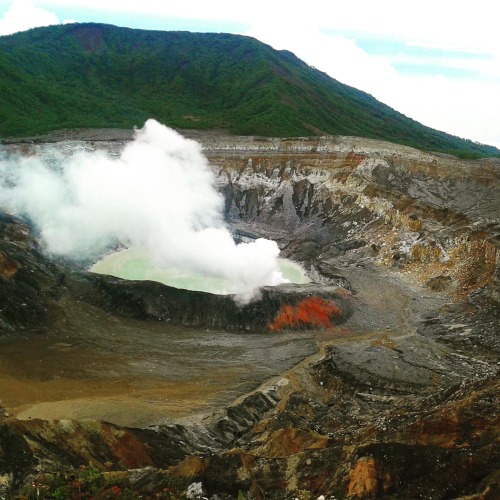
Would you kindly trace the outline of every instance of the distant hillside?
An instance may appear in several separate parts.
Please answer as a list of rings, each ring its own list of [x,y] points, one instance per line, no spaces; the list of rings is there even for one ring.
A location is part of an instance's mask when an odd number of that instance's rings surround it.
[[[0,137],[25,136],[69,128],[97,128],[106,127],[129,128],[142,125],[150,116],[172,127],[200,129],[223,129],[235,134],[273,136],[348,135],[381,139],[418,148],[469,157],[500,155],[500,150],[428,128],[381,103],[368,94],[345,85],[310,67],[288,51],[278,51],[252,38],[227,34],[145,31],[98,24],[74,24],[40,28],[0,38]]]

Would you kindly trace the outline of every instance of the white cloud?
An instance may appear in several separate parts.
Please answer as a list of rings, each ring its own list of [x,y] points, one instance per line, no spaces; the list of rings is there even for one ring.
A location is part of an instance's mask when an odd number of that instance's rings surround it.
[[[426,76],[422,77],[401,77],[401,85],[388,90],[385,100],[398,110],[428,126],[459,136],[500,148],[500,118],[496,104],[500,90],[499,85],[491,82],[447,78],[442,76]]]
[[[288,49],[309,64],[344,83],[366,92],[400,112],[430,127],[476,141],[500,147],[500,115],[494,105],[500,93],[500,55],[494,53],[498,46],[488,52],[484,58],[455,57],[437,59],[397,56],[370,55],[358,45],[354,36],[335,35],[331,36],[322,33],[319,26],[288,24],[277,29],[273,24],[264,21],[254,25],[246,34],[253,36],[277,49]],[[438,62],[444,68],[476,72],[473,77],[405,75],[398,72],[394,63],[407,62],[420,65],[422,69]],[[364,36],[382,36],[381,28],[390,20],[383,18],[382,26],[371,27],[360,22],[361,28],[366,30]],[[347,28],[354,25],[345,22],[352,7],[350,3],[342,7],[341,18],[337,25]],[[450,42],[443,39],[441,44],[434,35],[432,46],[450,50]],[[362,19],[376,15],[375,7],[370,7]],[[397,39],[394,34],[400,28],[385,33],[385,39]],[[486,50],[486,47],[476,44],[476,49]],[[465,43],[461,44],[473,50],[472,44]],[[393,23],[404,19],[391,18]],[[406,36],[401,35],[401,42],[406,41]],[[408,35],[415,36],[415,28]]]
[[[21,31],[24,31],[36,27],[59,24],[59,18],[53,13],[35,6],[33,0],[15,0],[10,7],[4,14],[0,21],[0,35],[6,35]]]
[[[330,2],[331,9],[328,15],[321,16],[317,24],[322,28],[343,29],[376,36],[410,41],[415,44],[457,50],[472,50],[482,52],[499,51],[496,6],[490,0],[477,0],[473,2],[450,0],[420,0],[416,2],[403,2],[399,0],[352,0],[348,2]]]

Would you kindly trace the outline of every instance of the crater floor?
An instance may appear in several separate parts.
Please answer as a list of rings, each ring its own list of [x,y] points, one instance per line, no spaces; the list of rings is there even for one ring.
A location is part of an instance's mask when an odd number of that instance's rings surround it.
[[[14,419],[73,419],[102,420],[128,426],[148,426],[199,413],[203,414],[223,407],[242,395],[253,390],[270,377],[278,375],[317,350],[320,342],[332,336],[333,332],[238,333],[216,330],[170,326],[163,323],[126,320],[111,316],[89,304],[66,301],[61,304],[66,314],[63,320],[52,330],[3,341],[0,345],[2,360],[0,364],[0,391],[3,405]]]
[[[241,333],[166,325],[160,322],[137,321],[116,317],[88,304],[67,299],[59,303],[66,313],[52,329],[3,340],[1,344],[0,385],[3,406],[12,417],[23,420],[36,418],[53,419],[102,420],[126,426],[144,426],[160,424],[174,419],[213,412],[255,389],[267,380],[288,370],[308,356],[319,351],[322,344],[343,343],[413,335],[423,311],[442,303],[442,297],[356,262],[338,262],[343,268],[343,273],[359,292],[354,297],[356,313],[345,324],[329,330]]]

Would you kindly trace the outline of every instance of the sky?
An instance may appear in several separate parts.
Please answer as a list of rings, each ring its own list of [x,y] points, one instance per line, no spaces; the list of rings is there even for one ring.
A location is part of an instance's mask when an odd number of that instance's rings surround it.
[[[392,0],[310,0],[304,2],[285,0],[253,0],[249,2],[238,2],[234,0],[135,0],[56,0],[48,1],[26,0],[0,0],[0,36],[38,26],[69,22],[100,22],[134,28],[162,30],[184,30],[196,32],[223,32],[252,36],[278,49],[287,49],[309,64],[343,83],[364,91],[400,112],[430,127],[482,143],[500,147],[500,38],[496,2],[489,0],[424,0],[414,1]]]

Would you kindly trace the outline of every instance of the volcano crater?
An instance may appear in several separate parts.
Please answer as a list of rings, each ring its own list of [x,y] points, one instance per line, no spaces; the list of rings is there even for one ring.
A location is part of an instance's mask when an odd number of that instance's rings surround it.
[[[14,458],[0,463],[12,489],[31,482],[39,469],[62,470],[88,463],[123,471],[133,481],[132,469],[166,471],[188,484],[201,481],[207,495],[238,496],[240,491],[276,499],[288,495],[345,495],[367,498],[385,494],[406,498],[421,496],[445,498],[498,491],[498,405],[499,231],[500,165],[496,160],[462,161],[387,143],[357,138],[284,139],[240,138],[197,134],[224,196],[224,216],[236,235],[270,238],[278,243],[282,255],[303,264],[314,283],[261,288],[259,299],[242,306],[228,296],[178,289],[151,281],[131,281],[95,274],[45,256],[27,224],[7,214],[0,217],[1,341],[2,401],[8,415],[2,424],[0,447]],[[74,147],[118,152],[125,144],[116,140],[55,145],[64,150]],[[23,144],[23,153],[43,154],[43,145]]]

